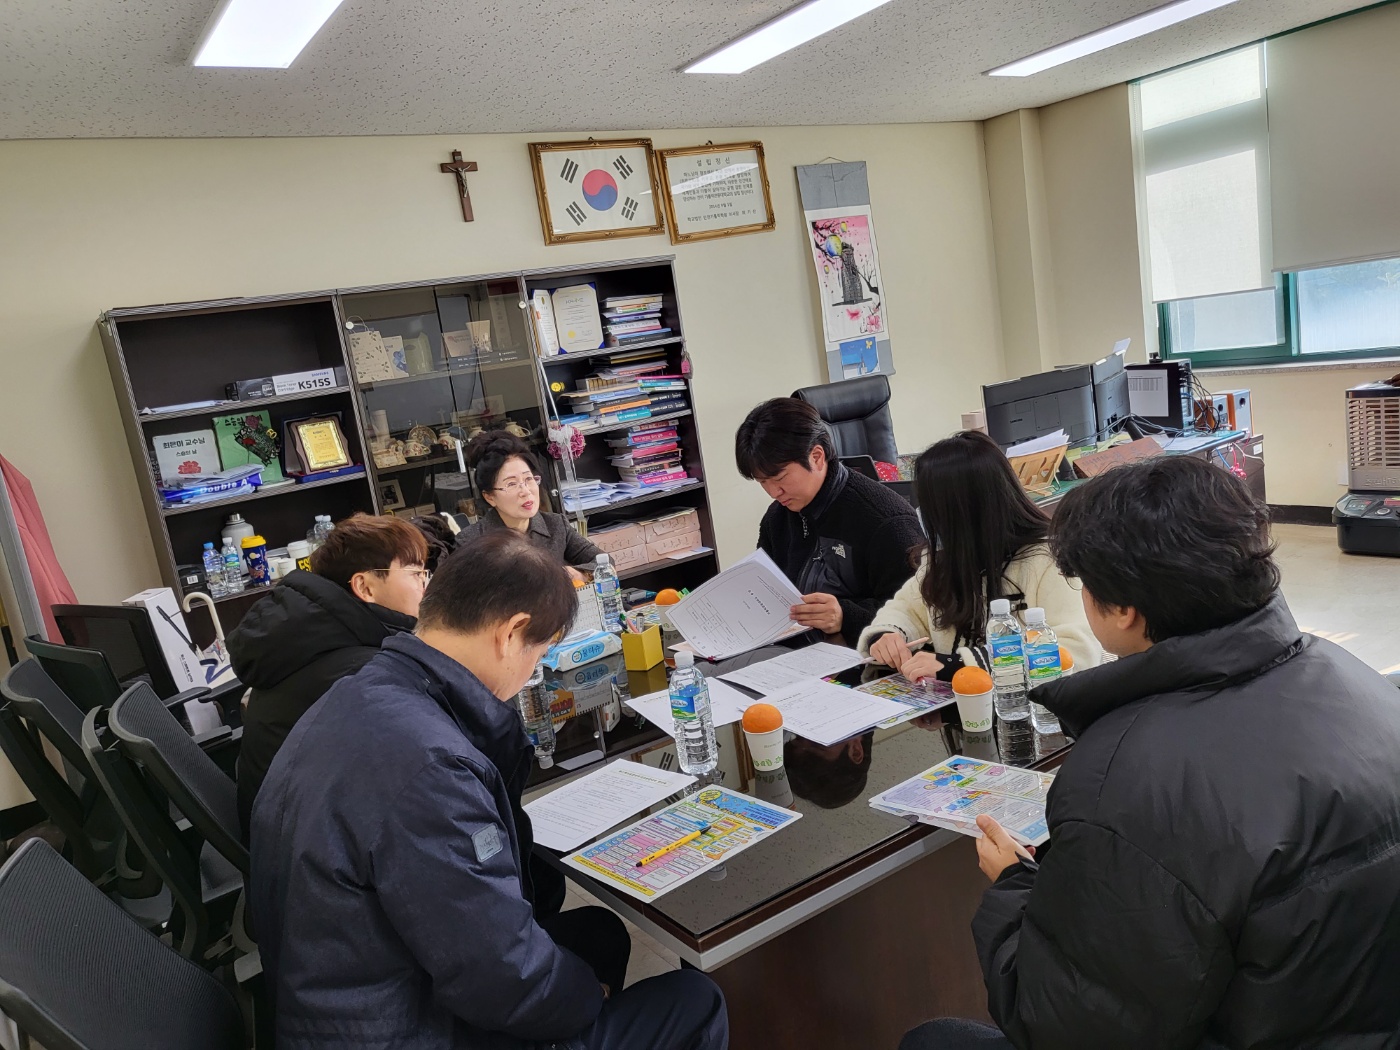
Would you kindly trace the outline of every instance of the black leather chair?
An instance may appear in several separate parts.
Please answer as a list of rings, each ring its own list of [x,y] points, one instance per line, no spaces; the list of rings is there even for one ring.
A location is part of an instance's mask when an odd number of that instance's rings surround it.
[[[134,922],[39,838],[23,844],[0,870],[0,1011],[15,1021],[23,1034],[50,1050],[93,1050],[116,1046],[144,1047],[148,1050],[242,1050],[246,1046],[244,1021],[236,1000],[220,981],[172,950]]]
[[[838,457],[868,456],[877,462],[896,463],[898,455],[889,403],[891,394],[888,378],[883,375],[871,375],[845,381],[797,389],[792,396],[813,405],[821,417],[830,426]]]

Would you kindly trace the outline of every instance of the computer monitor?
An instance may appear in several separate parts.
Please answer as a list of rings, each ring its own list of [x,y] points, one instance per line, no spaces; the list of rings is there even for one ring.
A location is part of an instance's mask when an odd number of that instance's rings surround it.
[[[1094,442],[1097,430],[1092,366],[1078,365],[982,387],[988,433],[1003,449],[1063,429],[1068,434],[1070,446],[1076,446]]]
[[[1097,434],[1097,440],[1105,440],[1120,428],[1124,420],[1131,414],[1128,379],[1125,367],[1125,355],[1131,340],[1123,339],[1116,343],[1111,354],[1091,365]]]

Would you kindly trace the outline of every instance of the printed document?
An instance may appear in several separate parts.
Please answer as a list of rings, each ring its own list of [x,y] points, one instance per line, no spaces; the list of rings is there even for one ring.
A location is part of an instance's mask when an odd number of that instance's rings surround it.
[[[536,843],[560,851],[573,849],[694,783],[695,777],[651,767],[638,762],[619,760],[569,783],[524,806],[531,819]]]
[[[692,880],[800,818],[800,814],[721,787],[707,787],[565,858],[565,863],[612,889],[647,902]],[[698,837],[667,851],[693,832],[702,832]],[[661,855],[640,867],[637,862],[664,850]]]
[[[1054,775],[962,756],[955,756],[872,798],[871,807],[897,815],[918,817],[920,821],[975,837],[982,836],[975,819],[984,813],[994,818],[1016,839],[1026,845],[1041,846],[1049,837],[1044,806]]]
[[[802,628],[791,620],[790,607],[801,602],[802,596],[766,553],[760,549],[703,584],[670,610],[668,618],[698,655],[714,660],[731,657],[771,643]]]
[[[706,682],[709,689],[713,724],[716,728],[739,721],[745,708],[754,701],[742,693],[715,678],[708,678]],[[635,711],[660,728],[674,739],[676,735],[674,722],[671,716],[669,691],[659,691],[640,697],[634,697],[627,702]]]
[[[823,678],[864,662],[859,653],[853,649],[822,642],[786,653],[778,657],[721,675],[724,680],[765,695],[775,692],[802,681]]]
[[[778,708],[782,712],[785,729],[823,746],[835,744],[891,718],[907,713],[907,706],[883,697],[871,695],[819,680],[800,682],[766,696],[763,701]]]

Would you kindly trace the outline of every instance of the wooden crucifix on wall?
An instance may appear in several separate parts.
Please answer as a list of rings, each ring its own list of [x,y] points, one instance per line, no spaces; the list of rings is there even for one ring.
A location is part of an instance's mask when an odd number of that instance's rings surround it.
[[[451,163],[440,163],[440,171],[444,173],[451,173],[455,176],[461,200],[463,219],[466,223],[474,221],[473,211],[466,176],[466,172],[476,172],[478,168],[478,163],[465,161],[460,150],[453,150],[451,154]]]

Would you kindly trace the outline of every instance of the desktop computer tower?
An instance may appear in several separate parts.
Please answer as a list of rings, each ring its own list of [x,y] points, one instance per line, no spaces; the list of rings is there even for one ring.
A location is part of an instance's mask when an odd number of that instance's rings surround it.
[[[1167,430],[1187,431],[1192,429],[1196,413],[1191,364],[1185,361],[1153,361],[1148,363],[1127,365],[1129,403],[1133,416]]]

